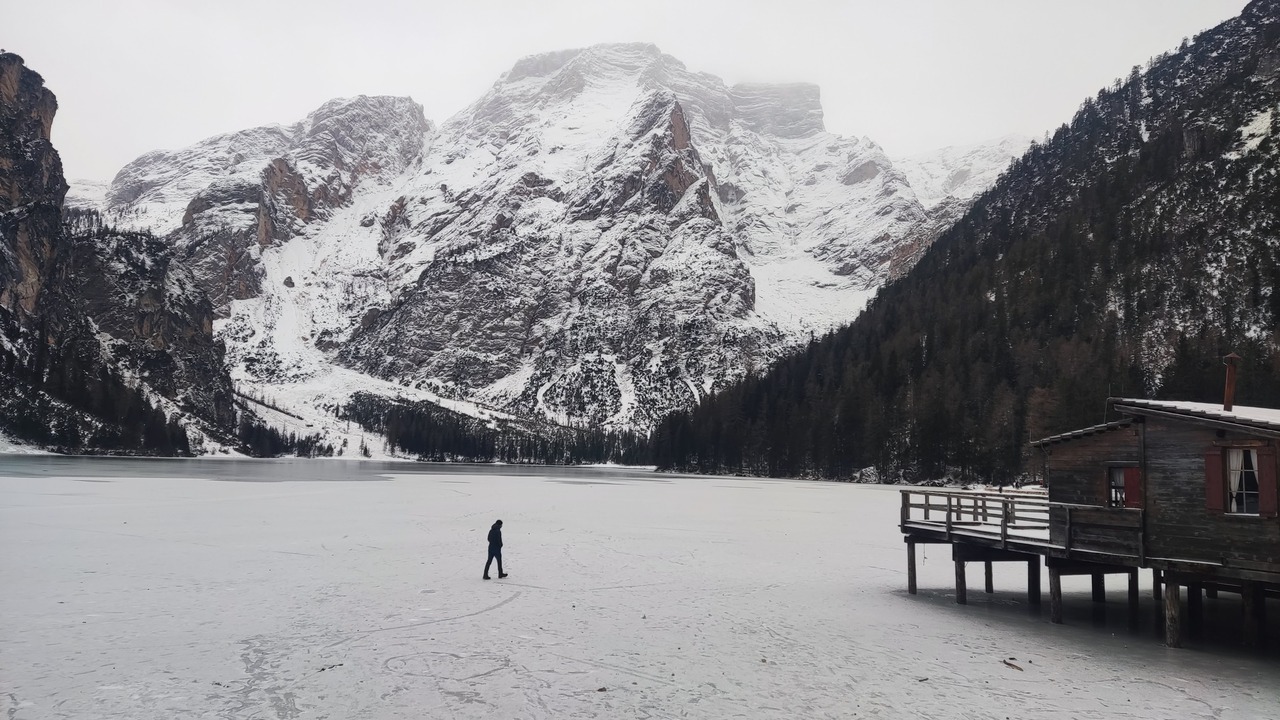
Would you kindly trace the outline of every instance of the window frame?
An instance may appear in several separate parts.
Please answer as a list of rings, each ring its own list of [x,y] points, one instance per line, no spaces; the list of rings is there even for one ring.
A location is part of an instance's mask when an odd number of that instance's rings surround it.
[[[1109,464],[1106,469],[1107,473],[1107,508],[1126,508],[1125,465]]]
[[[1261,517],[1261,475],[1259,471],[1259,459],[1258,446],[1254,444],[1222,445],[1223,479],[1223,515],[1249,517]],[[1240,467],[1233,471],[1233,456],[1236,452],[1240,454]],[[1252,476],[1252,490],[1244,488],[1246,473]],[[1233,474],[1238,474],[1241,489],[1233,490]],[[1237,495],[1244,510],[1232,510],[1233,506],[1237,504]],[[1252,497],[1252,510],[1249,509],[1249,497]]]
[[[1133,460],[1104,461],[1103,488],[1103,507],[1110,509],[1118,509],[1133,508],[1126,503],[1130,500],[1125,476],[1126,471],[1139,470],[1141,466],[1140,462]],[[1138,499],[1142,494],[1139,487]],[[1113,484],[1118,480],[1119,484]]]

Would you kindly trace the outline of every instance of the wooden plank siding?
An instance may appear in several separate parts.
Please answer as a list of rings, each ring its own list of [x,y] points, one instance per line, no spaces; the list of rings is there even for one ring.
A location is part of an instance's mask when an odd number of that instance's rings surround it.
[[[1223,564],[1232,567],[1280,572],[1280,520],[1265,517],[1232,515],[1210,509],[1211,499],[1206,497],[1206,452],[1215,447],[1238,441],[1275,442],[1238,431],[1222,430],[1166,419],[1149,417],[1141,425],[1146,454],[1147,555],[1156,558],[1171,558]]]
[[[1051,503],[1066,503],[1106,508],[1109,500],[1107,468],[1115,464],[1138,464],[1140,460],[1139,430],[1137,426],[1130,426],[1053,444],[1045,448],[1049,499]],[[1075,541],[1080,529],[1072,526],[1076,518],[1073,512],[1072,524],[1067,523],[1067,509],[1056,507],[1051,509],[1050,526],[1050,541],[1056,545],[1068,547],[1068,532]],[[1116,550],[1127,554],[1135,536],[1133,532],[1124,533],[1124,540]],[[1098,550],[1101,538],[1090,535],[1087,549]],[[1113,538],[1119,541],[1120,533],[1112,532]]]
[[[1137,465],[1140,459],[1139,430],[1137,425],[1051,445],[1047,448],[1049,473],[1048,491],[1049,501],[1106,507],[1108,503],[1107,470],[1108,463]]]

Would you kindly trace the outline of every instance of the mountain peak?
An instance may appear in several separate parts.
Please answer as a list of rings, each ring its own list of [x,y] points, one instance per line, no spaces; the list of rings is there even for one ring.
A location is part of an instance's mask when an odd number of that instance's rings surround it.
[[[743,123],[753,130],[784,138],[800,138],[825,131],[819,85],[808,83],[766,84],[762,83],[741,83],[730,88],[735,107]]]
[[[512,69],[502,76],[498,83],[510,83],[537,77],[548,77],[575,63],[602,66],[607,65],[633,70],[640,70],[656,62],[664,61],[682,69],[684,65],[673,57],[663,54],[657,46],[651,43],[608,43],[536,54],[524,57],[516,62]]]

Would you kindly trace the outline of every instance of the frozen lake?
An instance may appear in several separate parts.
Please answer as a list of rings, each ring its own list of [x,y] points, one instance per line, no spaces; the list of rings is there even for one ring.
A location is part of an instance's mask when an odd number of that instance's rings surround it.
[[[661,475],[637,470],[441,466],[323,461],[186,461],[0,457],[0,710],[8,718],[710,718],[1272,718],[1280,716],[1280,662],[1227,647],[1167,651],[1146,625],[1136,636],[1125,629],[1123,588],[1114,588],[1108,621],[1092,620],[1087,578],[1064,578],[1068,625],[1056,626],[1025,604],[1024,566],[997,567],[995,595],[981,593],[981,569],[971,570],[968,607],[952,601],[953,568],[946,548],[928,548],[920,568],[920,596],[907,595],[896,489],[813,482]],[[486,531],[496,518],[503,518],[507,580],[482,581]]]

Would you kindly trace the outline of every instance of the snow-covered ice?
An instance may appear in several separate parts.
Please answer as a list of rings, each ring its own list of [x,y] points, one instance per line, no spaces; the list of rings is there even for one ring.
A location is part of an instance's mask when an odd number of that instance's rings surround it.
[[[893,488],[780,480],[671,476],[629,469],[547,469],[310,461],[186,461],[10,457],[0,459],[0,705],[8,718],[550,718],[595,717],[1259,718],[1280,716],[1276,657],[1252,657],[1227,646],[1168,651],[1149,631],[1125,632],[1122,593],[1113,594],[1111,623],[1091,624],[1087,578],[1066,578],[1067,626],[1025,606],[1023,566],[998,567],[994,597],[971,588],[968,607],[952,603],[950,553],[928,548],[920,568],[920,596],[905,593],[905,553],[897,523],[899,494]],[[508,580],[481,581],[486,529],[497,517],[504,520]]]

